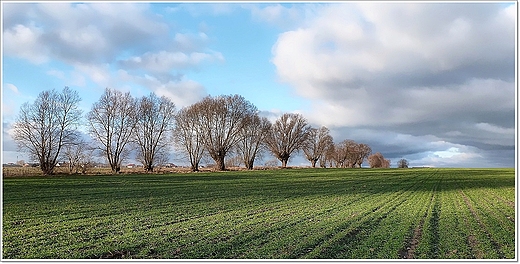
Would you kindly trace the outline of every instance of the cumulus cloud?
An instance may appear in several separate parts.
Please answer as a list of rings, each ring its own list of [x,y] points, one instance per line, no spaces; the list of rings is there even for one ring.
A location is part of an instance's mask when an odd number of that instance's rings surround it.
[[[129,89],[126,83],[128,79],[137,80],[139,84],[152,91],[160,91],[165,94],[175,92],[180,93],[176,100],[183,98],[189,102],[205,93],[204,88],[197,82],[186,79],[185,72],[199,69],[204,63],[219,63],[225,60],[223,54],[208,48],[211,38],[203,32],[175,32],[161,16],[152,12],[149,5],[145,3],[51,3],[26,4],[10,3],[4,5],[4,55],[26,59],[33,63],[59,62],[69,66],[70,72],[59,71],[54,69],[48,70],[47,74],[73,85],[84,86],[90,81],[101,88],[108,87],[123,89]],[[218,5],[209,8],[217,14],[227,13],[228,8]],[[125,75],[117,74],[117,70],[125,70]]]
[[[281,33],[272,50],[272,61],[276,68],[280,80],[290,84],[300,96],[313,100],[312,109],[305,114],[312,123],[336,127],[379,129],[407,136],[419,137],[431,134],[440,140],[463,146],[492,149],[514,146],[515,72],[515,30],[516,6],[490,3],[345,3],[324,5],[314,9],[314,17],[295,29]],[[377,145],[383,149],[389,137],[379,137]],[[402,142],[396,149],[404,149],[413,143]],[[435,155],[423,153],[424,157]]]

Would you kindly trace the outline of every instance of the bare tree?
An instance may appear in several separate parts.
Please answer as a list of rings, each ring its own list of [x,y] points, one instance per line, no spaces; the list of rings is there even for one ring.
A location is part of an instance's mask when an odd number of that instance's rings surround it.
[[[325,156],[325,152],[330,145],[333,140],[332,136],[331,136],[328,128],[322,126],[320,129],[310,128],[308,132],[308,137],[303,149],[306,158],[311,162],[311,165],[314,169],[318,160]]]
[[[175,104],[169,99],[163,96],[159,98],[153,92],[149,96],[140,98],[137,102],[137,109],[135,118],[136,122],[134,135],[135,141],[138,147],[137,156],[137,160],[143,164],[145,171],[152,172],[155,166],[165,159],[168,154],[169,139],[173,128],[175,111],[176,111]]]
[[[361,144],[358,145],[357,153],[357,157],[356,164],[360,167],[361,167],[364,160],[368,158],[372,151],[370,147],[366,144],[361,143]]]
[[[65,145],[63,150],[62,159],[66,160],[68,162],[69,174],[72,174],[75,170],[75,173],[77,173],[79,169],[79,164],[82,158],[83,152],[83,150],[86,146],[84,140],[80,139],[72,144]]]
[[[308,137],[308,132],[310,128],[305,118],[301,114],[285,113],[273,124],[271,129],[266,138],[266,145],[276,158],[281,161],[283,169],[285,168],[289,159],[293,152],[297,151],[303,148]]]
[[[76,129],[79,124],[81,117],[81,110],[78,109],[78,104],[81,100],[77,92],[65,87],[60,94],[54,90],[40,92],[33,104],[25,103],[20,107],[20,112],[14,125],[14,134],[13,139],[17,142],[19,149],[26,152],[39,161],[41,169],[44,175],[52,174],[57,163],[57,160],[63,147],[67,145],[72,144],[77,137]]]
[[[129,154],[128,143],[131,141],[136,123],[135,113],[136,111],[136,104],[129,92],[125,93],[117,90],[106,88],[104,93],[97,102],[93,105],[91,110],[87,115],[89,130],[92,137],[100,144],[99,148],[107,159],[111,167],[113,173],[117,173],[120,171],[122,162]]]
[[[240,95],[233,95],[231,96],[222,96],[214,97],[208,96],[201,101],[193,105],[199,117],[196,119],[201,120],[198,133],[202,136],[202,140],[208,153],[215,162],[218,170],[225,171],[225,157],[231,149],[240,139],[240,132],[246,123],[245,121],[247,117],[254,115],[257,111],[256,107]]]
[[[320,156],[319,163],[321,168],[325,168],[327,167],[327,163],[329,163],[329,166],[332,167],[332,159],[334,151],[334,143],[335,142],[331,141],[326,144],[325,149],[323,155]]]
[[[343,168],[346,166],[347,156],[347,150],[344,145],[345,141],[333,145],[332,152],[328,155],[331,155],[331,159],[334,164],[335,168]]]
[[[389,168],[390,166],[390,161],[386,159],[385,160],[383,156],[380,152],[376,152],[376,153],[369,156],[368,155],[368,160],[371,168]]]
[[[174,143],[177,147],[183,150],[190,162],[192,171],[199,171],[199,165],[204,153],[204,146],[202,140],[202,136],[199,132],[199,128],[201,120],[199,120],[199,116],[196,112],[196,109],[192,106],[181,109],[175,116],[175,122],[176,124],[173,135]]]
[[[265,141],[265,138],[271,126],[271,125],[267,118],[263,117],[259,117],[257,114],[244,118],[244,124],[241,129],[239,133],[239,140],[237,143],[237,150],[241,155],[246,168],[250,170],[253,169],[253,165],[255,160]]]
[[[409,162],[405,159],[400,159],[397,164],[398,168],[408,168],[409,164]]]

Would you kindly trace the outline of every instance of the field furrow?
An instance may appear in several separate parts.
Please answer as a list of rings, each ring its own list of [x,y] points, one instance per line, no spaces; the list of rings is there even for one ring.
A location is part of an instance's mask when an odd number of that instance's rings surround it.
[[[51,177],[3,178],[2,259],[82,259],[97,258],[186,259],[393,259],[403,258],[424,259],[515,259],[515,237],[514,170],[491,169],[296,169],[285,170],[159,175],[57,176]]]

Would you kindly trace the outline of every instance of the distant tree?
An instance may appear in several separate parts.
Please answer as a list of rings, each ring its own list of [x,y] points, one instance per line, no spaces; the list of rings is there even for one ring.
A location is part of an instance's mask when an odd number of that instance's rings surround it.
[[[257,108],[243,97],[239,95],[228,95],[230,96],[207,97],[193,105],[199,121],[198,132],[210,157],[215,161],[217,169],[221,171],[225,170],[225,157],[238,142],[241,138],[240,133],[248,118],[257,113]]]
[[[200,162],[203,157],[205,149],[202,140],[202,136],[199,130],[200,123],[199,116],[196,112],[196,110],[193,106],[189,106],[178,111],[174,118],[176,124],[174,128],[173,137],[175,146],[181,149],[183,153],[185,153],[191,165],[191,171],[199,171],[199,166]]]
[[[276,158],[281,161],[283,169],[285,168],[289,159],[293,152],[297,151],[303,148],[307,140],[310,127],[307,123],[306,119],[300,114],[285,113],[272,125],[271,129],[266,138],[266,145]]]
[[[158,98],[153,92],[149,96],[140,98],[137,102],[137,109],[135,117],[136,123],[134,135],[134,140],[138,147],[137,156],[137,160],[143,164],[145,171],[152,172],[155,166],[159,164],[166,159],[172,130],[174,125],[174,118],[176,109],[174,104],[171,100],[164,96]]]
[[[405,159],[400,159],[397,163],[398,168],[408,168],[409,164],[407,160]]]
[[[356,143],[351,153],[351,162],[350,167],[358,167],[360,168],[365,159],[371,154],[371,148],[366,144],[360,143],[358,144]]]
[[[376,153],[369,156],[368,155],[368,160],[371,168],[389,168],[390,166],[390,160],[384,159],[383,155],[379,152],[376,152]]]
[[[21,106],[20,111],[14,124],[14,131],[13,138],[17,143],[20,150],[29,153],[31,157],[38,160],[43,174],[46,175],[53,174],[54,170],[63,147],[73,143],[77,137],[77,128],[81,119],[82,112],[78,108],[78,104],[81,100],[77,92],[66,87],[60,92],[53,90],[41,92],[33,103],[25,103]]]
[[[323,155],[321,155],[319,159],[319,163],[320,167],[325,168],[326,168],[328,162],[329,164],[332,162],[332,158],[334,151],[334,145],[333,141],[329,141],[331,142],[327,142]],[[332,165],[329,166],[332,167]]]
[[[307,140],[304,145],[303,149],[306,159],[310,161],[312,167],[315,168],[318,161],[324,156],[325,156],[325,152],[330,145],[333,140],[332,136],[330,134],[329,129],[323,126],[319,129],[313,128],[308,129],[308,135]]]
[[[67,161],[68,163],[69,174],[76,172],[76,174],[79,170],[80,163],[83,155],[83,150],[87,148],[88,147],[84,140],[80,139],[77,140],[77,141],[72,144],[67,144],[69,145],[64,146],[64,150],[62,152],[62,159]]]
[[[245,117],[244,122],[245,122],[241,129],[239,133],[239,139],[236,146],[238,152],[242,157],[243,162],[246,168],[250,170],[253,169],[254,162],[257,156],[262,149],[265,143],[265,139],[271,127],[271,124],[267,118],[258,116],[258,113],[250,116]]]
[[[89,131],[93,139],[99,143],[99,148],[107,159],[113,173],[117,173],[120,171],[122,162],[129,155],[129,143],[132,139],[137,121],[136,116],[137,107],[135,101],[131,96],[129,92],[125,93],[107,88],[98,101],[94,103],[90,111],[87,115]]]

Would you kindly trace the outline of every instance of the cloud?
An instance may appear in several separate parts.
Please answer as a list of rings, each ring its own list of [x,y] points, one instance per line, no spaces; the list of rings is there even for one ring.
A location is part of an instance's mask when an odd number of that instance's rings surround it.
[[[7,88],[13,92],[17,94],[19,94],[19,90],[18,89],[15,85],[10,83],[6,83],[5,87]]]
[[[139,84],[152,91],[160,90],[165,94],[172,91],[180,92],[177,100],[185,99],[189,102],[206,93],[200,84],[186,78],[185,72],[198,70],[205,64],[225,61],[223,53],[207,48],[212,39],[204,32],[192,32],[182,29],[174,28],[182,32],[175,32],[162,16],[152,12],[149,4],[141,3],[49,3],[25,4],[7,3],[4,12],[4,55],[26,59],[33,63],[58,62],[67,66],[70,71],[61,71],[54,69],[47,70],[47,74],[66,81],[68,85],[85,86],[91,82],[102,88],[109,87],[120,89],[131,89],[128,80],[137,80]],[[230,9],[223,5],[203,5],[215,14],[226,14]],[[118,70],[124,70],[125,74],[118,74]],[[182,4],[182,8],[191,8]]]
[[[314,16],[294,29],[281,33],[272,49],[272,60],[280,80],[291,85],[300,96],[311,100],[312,108],[304,114],[312,123],[338,129],[345,126],[351,130],[376,129],[413,137],[434,136],[436,140],[455,144],[459,152],[453,154],[461,164],[469,163],[465,159],[485,157],[485,153],[477,153],[477,150],[490,150],[514,147],[515,73],[515,34],[516,6],[490,3],[448,3],[347,3],[318,6],[314,10]],[[434,153],[428,153],[418,149],[407,151],[414,143],[406,141],[396,145],[391,142],[391,135],[380,135],[369,140],[377,147],[393,152],[422,153],[422,158],[430,157],[432,162],[447,158]],[[438,151],[449,151],[449,147]]]
[[[210,62],[217,61],[224,61],[223,55],[219,52],[213,52],[209,53],[201,52],[193,52],[189,54],[181,52],[173,52],[162,51],[155,53],[147,52],[141,56],[137,56],[126,59],[119,62],[122,68],[131,69],[145,69],[157,73],[164,73],[181,69],[194,68],[206,61]]]
[[[9,18],[4,25],[4,43],[6,47],[4,55],[19,56],[39,63],[44,62],[50,58],[56,58],[69,63],[104,63],[112,61],[120,49],[128,49],[145,50],[147,45],[153,45],[153,41],[156,37],[167,34],[167,25],[147,11],[147,4],[118,3],[114,4],[99,3],[81,4],[61,3],[19,4],[4,4],[4,14]]]
[[[124,70],[118,70],[118,77],[129,85],[134,85],[136,84],[146,88],[154,92],[159,96],[165,96],[171,99],[175,103],[178,108],[181,108],[192,104],[207,96],[207,92],[202,85],[192,80],[187,79],[182,75],[177,76],[174,78],[162,79],[146,74],[143,76],[133,75]]]

